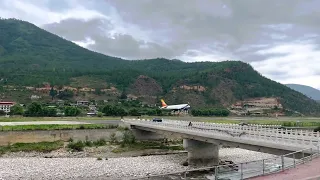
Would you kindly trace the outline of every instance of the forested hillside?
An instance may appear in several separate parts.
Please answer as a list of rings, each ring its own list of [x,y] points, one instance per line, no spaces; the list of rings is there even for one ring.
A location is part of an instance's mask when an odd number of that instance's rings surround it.
[[[295,91],[281,84],[268,79],[264,77],[257,72],[248,64],[238,61],[186,63],[178,60],[156,59],[129,61],[96,53],[80,47],[75,44],[39,28],[30,23],[18,20],[10,19],[1,19],[0,24],[0,84],[5,85],[32,86],[40,86],[44,82],[48,82],[53,85],[68,85],[73,83],[72,79],[76,77],[93,77],[102,81],[111,86],[115,86],[120,91],[124,91],[128,94],[130,93],[150,103],[156,103],[159,97],[165,97],[170,103],[168,104],[189,102],[195,107],[228,106],[238,100],[255,97],[279,97],[285,108],[298,111],[307,114],[320,114],[320,105],[302,94]]]

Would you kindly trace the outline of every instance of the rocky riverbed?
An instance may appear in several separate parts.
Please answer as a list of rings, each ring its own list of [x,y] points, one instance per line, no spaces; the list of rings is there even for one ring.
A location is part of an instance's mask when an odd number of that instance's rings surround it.
[[[11,153],[3,156],[0,160],[0,179],[4,179],[8,180],[15,179],[126,179],[151,175],[163,174],[178,171],[183,171],[188,169],[189,167],[182,166],[181,164],[188,156],[184,153],[180,154],[168,155],[140,156],[142,157],[111,157],[101,156],[102,160],[92,157],[85,157],[85,155],[65,156],[67,152],[56,152],[51,153],[60,153],[60,155],[53,156],[50,158],[43,158],[50,153],[40,154],[32,153]],[[220,160],[231,160],[236,163],[249,161],[273,157],[273,155],[234,148],[222,148],[220,151]]]

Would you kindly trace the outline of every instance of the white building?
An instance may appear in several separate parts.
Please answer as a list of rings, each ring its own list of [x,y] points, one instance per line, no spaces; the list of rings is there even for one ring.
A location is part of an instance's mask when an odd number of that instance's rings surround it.
[[[9,113],[11,108],[15,103],[13,102],[0,102],[0,111],[5,111],[3,112]]]
[[[77,101],[77,106],[87,106],[91,103],[89,101]]]

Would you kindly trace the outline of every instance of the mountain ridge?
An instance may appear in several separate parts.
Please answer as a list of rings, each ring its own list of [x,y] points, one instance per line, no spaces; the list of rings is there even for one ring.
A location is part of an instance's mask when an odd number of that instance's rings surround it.
[[[320,90],[312,87],[310,86],[298,84],[284,84],[287,86],[294,90],[295,90],[317,101],[320,101]]]
[[[118,94],[124,93],[131,94],[150,104],[158,103],[158,99],[162,97],[173,103],[191,102],[196,107],[213,107],[222,106],[227,107],[235,102],[249,98],[266,97],[278,97],[285,108],[301,112],[305,114],[316,115],[320,114],[320,105],[306,96],[272,80],[268,79],[252,68],[249,64],[239,61],[207,62],[196,62],[190,63],[162,58],[130,61],[97,53],[86,49],[24,21],[12,19],[0,19],[0,44],[0,85],[31,86],[42,87],[45,82],[57,86],[75,84],[74,88],[81,88],[94,81],[100,81],[92,88],[101,89],[103,85],[117,88]],[[81,78],[85,79],[82,85],[74,83],[74,78]],[[78,94],[77,98],[89,99],[89,96],[82,96]],[[201,91],[196,88],[185,88],[188,87],[200,87]]]

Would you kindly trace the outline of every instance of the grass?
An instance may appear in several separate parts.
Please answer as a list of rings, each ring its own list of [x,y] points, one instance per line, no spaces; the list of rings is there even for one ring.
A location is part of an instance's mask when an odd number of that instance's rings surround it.
[[[185,149],[181,146],[183,145],[175,145],[173,146],[165,145],[161,142],[153,141],[141,141],[139,142],[134,142],[136,143],[122,145],[112,150],[113,153],[119,153],[131,151],[135,151],[149,149],[155,149],[172,150],[183,150]]]
[[[120,120],[120,117],[27,117],[17,116],[13,116],[11,117],[0,117],[0,122],[18,122],[35,121],[70,121],[87,120]]]
[[[80,141],[75,142],[71,139],[69,140],[69,144],[66,146],[73,151],[83,151],[83,148],[86,147],[91,147],[95,146],[95,147],[107,145],[105,144],[107,143],[105,139],[101,138],[101,139],[94,141],[84,141],[78,140]]]
[[[32,130],[63,130],[82,129],[115,129],[119,126],[118,125],[108,124],[107,125],[101,124],[76,124],[72,125],[60,124],[42,124],[38,125],[24,125],[6,126],[0,126],[0,131],[13,131]]]
[[[63,141],[55,141],[53,142],[48,142],[30,143],[16,143],[12,145],[2,146],[0,146],[0,154],[2,154],[8,152],[17,152],[21,151],[28,152],[34,151],[41,152],[49,152],[62,148],[64,144]]]

